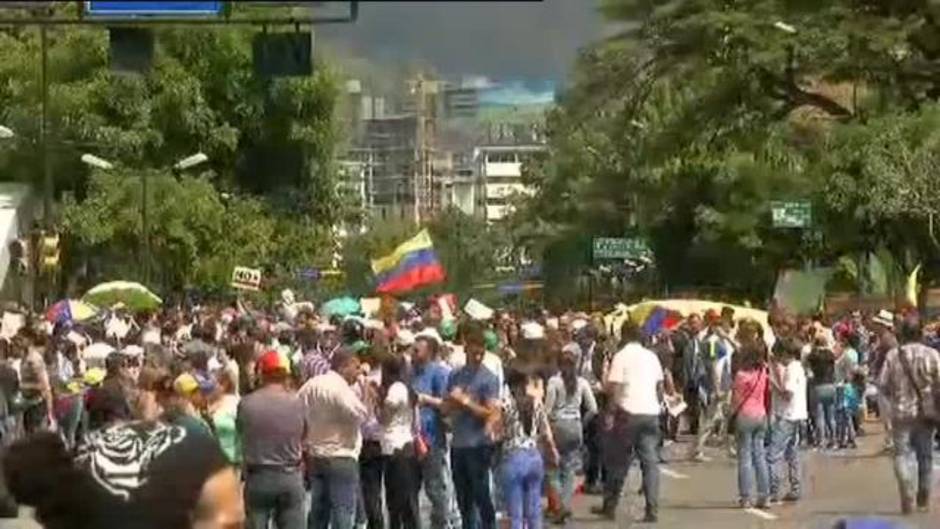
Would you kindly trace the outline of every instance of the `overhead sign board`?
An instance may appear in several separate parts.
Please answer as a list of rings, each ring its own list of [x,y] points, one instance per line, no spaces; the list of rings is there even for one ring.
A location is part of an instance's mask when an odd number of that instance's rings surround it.
[[[649,255],[652,252],[644,239],[636,237],[630,238],[616,238],[598,237],[593,239],[593,255],[594,259],[634,259]]]
[[[801,200],[795,201],[771,201],[772,222],[774,228],[809,228],[812,222],[812,209],[809,201]]]
[[[262,274],[261,270],[244,267],[235,267],[232,275],[231,286],[238,289],[256,291],[260,290]]]
[[[220,0],[212,1],[125,1],[87,0],[84,4],[84,15],[91,17],[105,19],[163,18],[207,18],[218,17],[222,12],[224,2]]]
[[[46,1],[6,1],[0,2],[0,9],[18,9],[41,10],[49,9],[53,6],[54,2],[50,0]]]

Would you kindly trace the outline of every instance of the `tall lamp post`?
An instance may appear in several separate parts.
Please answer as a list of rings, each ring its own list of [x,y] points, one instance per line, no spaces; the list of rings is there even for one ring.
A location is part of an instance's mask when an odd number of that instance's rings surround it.
[[[141,174],[141,212],[143,255],[143,274],[145,283],[150,284],[150,244],[148,210],[148,171],[144,170]],[[201,152],[199,152],[181,159],[170,167],[172,173],[178,177],[181,172],[204,163],[208,160],[208,156]],[[106,171],[114,168],[114,163],[91,154],[86,153],[81,156],[81,161],[87,165]]]

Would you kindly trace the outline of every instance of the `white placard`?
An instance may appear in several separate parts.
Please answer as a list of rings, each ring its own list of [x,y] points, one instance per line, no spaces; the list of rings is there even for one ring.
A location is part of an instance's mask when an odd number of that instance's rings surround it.
[[[26,321],[25,315],[19,313],[9,312],[4,312],[0,324],[0,336],[9,339],[16,335],[21,328],[25,326]]]
[[[494,317],[495,311],[482,303],[474,299],[470,299],[465,305],[464,310],[470,317],[476,320],[488,320]]]
[[[262,274],[261,270],[244,267],[234,267],[231,283],[231,286],[238,289],[256,291],[260,290]]]

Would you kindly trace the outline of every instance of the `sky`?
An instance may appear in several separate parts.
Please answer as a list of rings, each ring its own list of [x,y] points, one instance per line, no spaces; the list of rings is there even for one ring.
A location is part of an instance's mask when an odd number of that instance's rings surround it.
[[[413,63],[430,65],[440,74],[448,76],[480,76],[492,79],[547,80],[562,83],[577,57],[578,49],[601,36],[602,22],[596,7],[598,0],[544,0],[540,2],[503,1],[475,2],[442,1],[412,2],[403,1],[365,2],[360,3],[359,20],[354,24],[345,24],[316,27],[317,39],[378,64],[389,63]]]

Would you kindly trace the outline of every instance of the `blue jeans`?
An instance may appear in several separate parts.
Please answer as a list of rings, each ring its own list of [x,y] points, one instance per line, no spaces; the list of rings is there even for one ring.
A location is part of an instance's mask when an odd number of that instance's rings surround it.
[[[430,529],[457,529],[460,524],[460,517],[454,501],[453,488],[446,445],[435,445],[430,447],[429,453],[421,462],[421,475],[423,487],[431,505],[430,520]]]
[[[836,391],[836,439],[840,445],[851,444],[855,444],[855,429],[853,419],[856,411],[845,407],[844,396],[844,386],[837,386]]]
[[[813,387],[815,399],[815,409],[816,445],[821,446],[827,443],[834,443],[836,440],[836,425],[835,421],[836,391],[834,384],[822,384]]]
[[[544,474],[544,465],[539,451],[535,448],[514,450],[507,454],[502,465],[502,478],[505,501],[511,524],[511,529],[541,529],[542,523],[541,497]]]
[[[768,457],[769,490],[771,498],[779,496],[781,478],[778,466],[781,461],[786,461],[791,494],[797,497],[801,496],[801,468],[799,450],[799,443],[801,422],[788,420],[775,417],[770,434],[771,440]]]
[[[309,474],[311,493],[311,504],[308,522],[308,529],[354,529],[360,485],[359,480],[359,465],[356,459],[349,458],[313,458]]]
[[[452,466],[454,485],[463,529],[496,529],[496,518],[493,500],[490,490],[490,472],[493,448],[489,446],[452,448]]]
[[[918,420],[899,421],[895,420],[893,427],[893,436],[895,449],[894,468],[899,488],[902,505],[912,505],[916,498],[918,505],[927,505],[931,496],[931,489],[933,481],[933,440],[935,432],[935,427],[926,422]]]
[[[247,517],[246,522],[246,529],[267,529],[272,521],[275,529],[302,529],[304,525],[304,507],[305,493],[302,473],[299,469],[290,471],[281,469],[269,468],[249,469],[245,473],[244,497]]]
[[[756,489],[758,501],[762,502],[767,500],[769,496],[769,480],[768,463],[765,448],[765,439],[767,431],[767,423],[765,418],[755,419],[744,417],[738,417],[736,423],[739,495],[741,500],[751,501],[756,477]]]
[[[562,510],[569,513],[572,509],[572,501],[576,485],[576,471],[580,465],[581,449],[577,448],[560,453],[558,468],[551,469],[547,475],[553,489],[559,492]]]
[[[629,415],[621,412],[615,417],[613,428],[605,434],[604,457],[607,471],[604,487],[604,509],[612,512],[617,507],[628,472],[635,458],[639,458],[642,475],[642,485],[646,503],[647,514],[656,514],[658,510],[659,484],[658,445],[660,435],[658,415]]]

